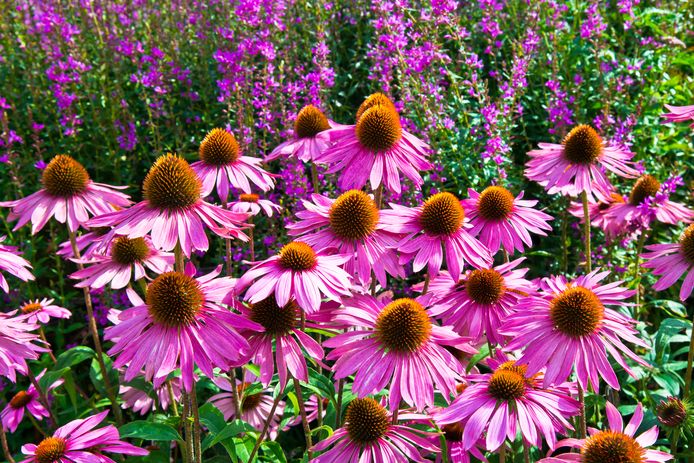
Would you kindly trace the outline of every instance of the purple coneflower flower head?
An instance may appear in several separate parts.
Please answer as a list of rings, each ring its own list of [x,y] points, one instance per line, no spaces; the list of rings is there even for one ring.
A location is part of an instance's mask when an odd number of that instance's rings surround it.
[[[66,223],[72,233],[86,223],[90,216],[105,214],[119,208],[131,205],[130,197],[113,189],[126,189],[93,182],[85,168],[78,162],[68,155],[56,155],[42,172],[42,189],[20,200],[0,202],[0,206],[13,208],[7,219],[17,221],[14,231],[31,221],[33,234],[41,230],[52,216],[60,223]]]
[[[256,216],[262,211],[269,217],[273,216],[274,211],[280,212],[283,208],[269,200],[261,199],[258,194],[250,193],[248,194],[244,193],[239,195],[238,200],[230,202],[228,206],[231,211],[239,213],[246,213],[252,216]]]
[[[328,173],[341,172],[338,181],[341,190],[360,189],[368,182],[375,191],[381,184],[388,190],[395,193],[401,193],[400,173],[419,187],[424,183],[419,171],[432,169],[432,165],[427,161],[429,146],[402,128],[399,114],[392,103],[384,94],[376,93],[367,98],[357,112],[356,124],[331,129],[321,133],[318,137],[330,142],[331,146],[316,158],[315,162],[329,164]]]
[[[261,159],[242,155],[237,141],[231,133],[221,128],[215,128],[208,133],[200,144],[199,153],[200,161],[195,162],[190,166],[197,174],[202,182],[202,197],[208,196],[216,187],[216,191],[221,201],[226,204],[228,198],[230,187],[241,189],[244,193],[251,193],[250,181],[263,191],[270,191],[274,186],[274,181],[271,175],[260,167]]]
[[[129,208],[100,216],[89,221],[88,227],[114,227],[110,234],[123,235],[133,238],[142,237],[150,233],[154,247],[166,251],[172,251],[179,242],[185,255],[189,257],[194,250],[207,251],[209,244],[205,231],[206,227],[223,238],[237,238],[247,242],[248,238],[240,229],[248,215],[232,212],[201,200],[202,185],[199,178],[185,160],[176,155],[170,153],[158,158],[143,181],[143,192],[145,200]]]
[[[109,284],[112,289],[121,289],[125,287],[132,281],[136,281],[146,277],[146,268],[158,275],[172,270],[174,259],[173,253],[158,251],[152,245],[151,240],[148,236],[135,238],[129,238],[125,236],[116,236],[111,243],[110,249],[107,255],[94,254],[89,258],[78,261],[87,264],[85,268],[70,275],[72,279],[83,280],[74,285],[81,288],[86,287],[96,289],[101,288]]]
[[[686,106],[682,106],[664,105],[666,109],[670,111],[669,113],[665,113],[661,115],[666,119],[667,122],[681,122],[690,120],[694,121],[694,109],[694,105]],[[694,129],[694,122],[690,125]]]
[[[593,128],[587,125],[580,125],[573,128],[560,144],[540,143],[538,150],[532,150],[527,154],[532,158],[527,162],[526,177],[537,182],[551,194],[557,193],[578,198],[584,191],[589,198],[605,199],[609,195],[610,183],[605,174],[605,169],[621,177],[635,177],[639,174],[630,161],[634,154],[627,149],[604,141]]]
[[[296,213],[299,220],[287,226],[290,235],[297,236],[316,250],[335,249],[340,253],[352,257],[344,263],[344,269],[362,285],[370,285],[372,270],[383,288],[387,281],[386,273],[398,277],[405,277],[404,270],[399,264],[394,248],[399,240],[399,236],[386,230],[386,225],[376,204],[371,196],[360,190],[351,190],[342,194],[335,200],[316,194],[312,195],[311,202],[303,200],[305,209]]]
[[[433,322],[423,303],[427,298],[410,299],[404,298],[391,301],[388,297],[375,298],[366,294],[343,299],[344,309],[336,312],[335,321],[355,328],[325,341],[323,345],[334,349],[326,356],[330,360],[336,360],[333,369],[338,380],[354,374],[352,390],[359,398],[376,393],[389,386],[390,391],[390,407],[394,410],[398,408],[401,400],[420,411],[433,404],[435,390],[441,392],[446,399],[455,392],[456,382],[462,379],[463,369],[460,363],[444,346],[451,346],[470,354],[476,353],[475,349],[448,327],[442,327]],[[416,382],[412,383],[411,378],[417,378]]]
[[[213,381],[223,392],[212,396],[209,401],[222,412],[225,420],[229,421],[238,418],[248,423],[260,432],[263,428],[265,423],[270,416],[273,403],[273,388],[253,386],[255,377],[247,373],[243,382],[233,379],[238,394],[241,416],[236,418],[231,391],[231,380],[225,376],[216,376]],[[270,427],[268,433],[271,439],[275,439],[278,433],[280,420],[284,412],[285,402],[280,400],[270,421]]]
[[[154,390],[157,398],[157,401],[146,392],[132,386],[120,385],[119,390],[119,396],[123,401],[120,408],[127,409],[132,409],[133,412],[143,415],[155,410],[158,404],[161,410],[167,410],[170,405],[171,398],[169,394],[168,387],[164,385]],[[181,397],[181,385],[179,380],[169,381],[174,400],[179,401]]]
[[[120,440],[118,430],[112,424],[98,429],[93,429],[103,421],[108,412],[104,412],[82,419],[74,420],[56,430],[53,435],[42,440],[38,445],[32,444],[27,444],[22,447],[22,453],[29,456],[20,463],[74,463],[78,462],[109,463],[115,463],[112,459],[106,456],[104,452],[138,456],[148,455],[148,451]]]
[[[260,380],[266,386],[270,384],[276,365],[281,387],[285,386],[289,378],[288,373],[293,377],[301,381],[308,382],[308,371],[302,347],[310,358],[320,362],[324,355],[323,350],[319,344],[307,334],[300,329],[301,314],[302,310],[294,300],[290,300],[285,306],[279,306],[273,294],[265,299],[252,304],[248,307],[241,305],[237,306],[242,315],[263,327],[264,331],[241,332],[249,343],[252,356],[250,360],[260,367]],[[276,347],[273,354],[273,343]]]
[[[5,245],[1,243],[6,239],[6,236],[0,236],[0,271],[7,272],[23,281],[35,280],[35,278],[31,272],[32,266],[28,261],[20,256],[21,252],[19,252],[15,246]],[[3,274],[0,272],[0,286],[5,292],[9,292],[9,285]]]
[[[19,391],[10,399],[7,405],[0,414],[3,428],[9,432],[14,433],[27,412],[39,421],[50,416],[50,414],[43,405],[39,398],[39,394],[32,383],[27,389]],[[46,392],[49,392],[65,382],[61,379],[49,385]],[[37,380],[41,378],[45,372],[45,370],[36,376]]]
[[[238,330],[262,330],[261,326],[218,305],[232,289],[237,281],[228,277],[216,278],[220,273],[221,267],[206,275],[194,279],[195,267],[188,265],[185,273],[169,272],[160,275],[149,284],[145,302],[131,289],[126,290],[133,307],[117,314],[119,323],[105,329],[105,339],[114,341],[114,345],[107,354],[117,355],[113,367],[118,368],[128,365],[124,375],[126,381],[131,381],[144,367],[146,380],[153,381],[155,389],[161,387],[170,372],[180,368],[183,388],[189,392],[193,386],[193,373],[195,363],[208,377],[213,377],[213,368],[218,367],[224,370],[243,362],[247,356],[248,344]]]
[[[67,309],[54,304],[53,305],[54,299],[48,299],[44,298],[39,301],[38,299],[27,302],[20,307],[20,311],[27,316],[27,322],[33,324],[45,324],[49,322],[51,318],[61,318],[63,319],[71,317],[71,312]]]
[[[628,305],[623,301],[636,293],[621,286],[621,280],[603,285],[599,283],[610,274],[597,269],[586,275],[581,276],[570,282],[560,275],[542,279],[539,294],[520,301],[517,313],[511,315],[500,331],[513,339],[506,345],[506,350],[526,349],[517,363],[528,365],[528,374],[533,375],[546,367],[544,386],[560,383],[566,380],[573,370],[581,386],[586,389],[590,381],[595,391],[599,390],[599,378],[603,378],[612,389],[620,389],[620,384],[608,359],[607,353],[632,376],[636,376],[621,355],[625,355],[641,365],[647,364],[627,347],[622,340],[647,349],[647,345],[636,334],[634,320],[606,306],[618,308]]]
[[[412,421],[425,421],[429,417],[413,413],[400,413],[397,419],[410,423],[406,424],[393,423],[391,413],[375,400],[367,397],[354,399],[349,404],[345,413],[345,423],[333,435],[317,444],[311,449],[315,452],[325,452],[313,458],[311,463],[333,463],[337,461],[344,463],[374,463],[385,462],[394,463],[427,462],[425,456],[439,451],[438,445],[431,440],[433,434],[418,429],[412,426]]]
[[[292,138],[278,145],[269,155],[265,157],[265,161],[269,161],[284,157],[295,156],[302,161],[307,162],[311,162],[318,158],[325,151],[333,144],[327,139],[317,136],[321,133],[331,129],[345,127],[327,118],[320,109],[312,105],[307,105],[300,110],[295,119],[293,134]]]
[[[682,276],[686,274],[679,293],[680,300],[684,301],[690,296],[694,287],[694,224],[688,226],[682,234],[678,243],[649,245],[645,247],[648,252],[641,255],[646,261],[642,267],[653,269],[653,273],[661,278],[652,286],[657,291],[663,291],[676,283]]]
[[[414,271],[418,272],[426,266],[430,278],[435,277],[441,269],[444,258],[449,272],[455,280],[460,278],[462,267],[465,262],[479,268],[489,267],[493,261],[490,250],[469,232],[471,226],[460,201],[451,193],[444,192],[435,194],[427,199],[422,206],[410,208],[391,203],[392,210],[381,212],[387,230],[404,236],[396,246],[401,255],[400,265],[412,261]]]
[[[639,403],[630,421],[625,428],[621,415],[615,406],[607,401],[606,406],[606,413],[609,426],[608,430],[602,431],[593,428],[589,428],[589,437],[585,439],[566,439],[557,443],[557,448],[564,446],[579,450],[578,452],[566,453],[543,459],[537,463],[572,463],[576,462],[587,463],[601,463],[612,461],[635,463],[659,463],[672,460],[673,456],[665,452],[647,449],[656,442],[658,435],[658,427],[654,426],[636,437],[636,433],[643,419],[643,409],[641,404]]]
[[[528,375],[527,367],[502,356],[506,362],[491,361],[490,366],[495,369],[492,374],[470,375],[466,378],[471,384],[462,391],[449,407],[436,414],[435,420],[441,425],[464,423],[462,445],[465,450],[472,449],[487,430],[485,444],[488,451],[496,451],[506,440],[514,441],[518,430],[527,444],[541,446],[543,437],[551,448],[556,442],[556,433],[566,434],[567,430],[573,429],[567,418],[579,414],[580,403],[570,397],[572,386],[567,383],[552,387],[543,387],[540,375]]]
[[[0,375],[9,378],[12,382],[16,382],[16,373],[18,372],[24,375],[28,373],[26,359],[35,360],[38,358],[40,353],[50,350],[34,342],[42,343],[38,335],[31,332],[38,329],[38,325],[28,322],[29,315],[20,315],[16,316],[17,310],[7,313],[0,313]]]
[[[596,202],[589,202],[588,209],[590,225],[601,229],[609,239],[613,239],[619,235],[625,233],[627,230],[626,224],[609,216],[615,206],[625,203],[624,197],[613,190],[608,197]],[[583,223],[583,207],[582,203],[573,201],[569,207],[568,212],[576,217],[581,219],[581,223]]]
[[[349,295],[351,286],[349,275],[341,266],[353,256],[338,254],[329,255],[323,252],[317,252],[305,242],[295,241],[284,246],[276,255],[256,264],[239,279],[237,287],[239,291],[251,284],[245,295],[245,299],[251,303],[258,303],[273,294],[278,304],[284,308],[293,298],[306,313],[310,314],[320,310],[321,295],[331,300],[339,301],[341,296]]]
[[[498,331],[508,316],[516,311],[516,307],[521,299],[535,292],[534,284],[524,278],[528,268],[516,269],[526,259],[520,258],[511,262],[495,267],[476,269],[467,272],[457,281],[453,280],[447,272],[443,272],[431,283],[430,290],[436,301],[430,310],[431,315],[440,319],[444,325],[450,325],[458,334],[471,337],[475,342],[482,342],[484,335],[492,344],[505,345],[505,339]]]
[[[694,218],[694,211],[677,202],[670,201],[669,197],[671,192],[676,188],[677,182],[673,181],[660,183],[656,178],[648,174],[644,174],[636,180],[629,195],[628,200],[612,206],[607,214],[610,219],[627,227],[639,229],[648,229],[653,221],[657,221],[669,224],[690,223]]]
[[[502,247],[511,255],[516,250],[524,252],[524,244],[531,248],[532,244],[530,233],[546,236],[545,231],[553,229],[547,222],[553,218],[541,211],[532,208],[537,204],[537,200],[523,200],[523,191],[516,197],[506,188],[499,186],[491,186],[479,193],[472,189],[468,190],[470,198],[461,202],[472,227],[469,231],[473,236],[478,236],[480,241],[494,254]]]

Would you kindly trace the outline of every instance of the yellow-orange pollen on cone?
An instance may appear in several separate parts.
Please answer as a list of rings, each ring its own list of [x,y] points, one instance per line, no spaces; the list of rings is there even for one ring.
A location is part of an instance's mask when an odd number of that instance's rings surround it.
[[[367,194],[360,190],[350,190],[338,197],[329,210],[329,221],[332,232],[339,237],[348,240],[360,240],[365,238],[374,232],[379,218],[379,211],[373,199]]]
[[[123,236],[118,236],[113,242],[111,246],[111,254],[113,261],[122,265],[127,265],[144,262],[150,254],[151,251],[144,238],[130,238]]]
[[[645,174],[638,178],[631,190],[629,197],[629,204],[634,205],[638,205],[644,202],[647,198],[655,196],[659,191],[661,184],[655,177]]]
[[[187,162],[179,156],[169,153],[158,158],[146,176],[143,185],[143,195],[150,205],[156,208],[172,210],[182,209],[194,205],[200,198],[202,186],[199,178]]]
[[[689,264],[694,265],[694,224],[690,224],[685,230],[682,234],[679,242],[681,251],[685,258]]]
[[[513,211],[515,198],[511,192],[505,188],[500,186],[491,186],[483,190],[478,199],[478,213],[483,219],[497,221],[508,219],[511,215]]]
[[[201,143],[199,149],[199,156],[201,160],[207,164],[217,166],[225,166],[233,163],[239,158],[240,150],[238,143],[233,134],[224,129],[216,128],[210,131],[205,137]]]
[[[597,295],[587,288],[577,286],[568,288],[556,296],[550,303],[550,317],[555,327],[561,332],[569,336],[578,338],[584,336],[594,333],[600,326],[604,316],[604,307]]]
[[[258,203],[260,198],[258,194],[250,193],[243,193],[239,195],[239,201],[244,202],[254,203]]]
[[[362,146],[373,152],[382,152],[387,151],[395,146],[402,136],[402,129],[399,115],[395,109],[381,105],[375,105],[364,112],[357,121],[355,130],[357,138]]]
[[[382,309],[375,323],[375,336],[380,342],[385,347],[390,351],[401,353],[412,353],[420,349],[429,339],[432,327],[429,315],[420,303],[412,299],[403,298],[394,300]]]
[[[65,198],[74,196],[84,192],[88,185],[90,178],[85,168],[78,162],[68,155],[57,155],[51,160],[43,171],[42,176],[42,183],[46,191],[52,196]]]
[[[37,302],[31,302],[24,304],[20,309],[23,314],[27,314],[36,312],[42,309],[42,307],[41,303]]]
[[[612,431],[602,431],[592,436],[588,437],[581,451],[581,463],[644,463],[645,450],[637,443],[635,439],[620,432]]]
[[[603,142],[600,136],[593,128],[588,125],[580,125],[575,127],[567,134],[562,143],[564,147],[563,153],[565,158],[570,162],[575,164],[588,165],[596,161],[602,153],[603,149]]]
[[[614,204],[622,204],[625,202],[623,198],[620,194],[616,193],[611,193],[609,201],[600,201],[598,204],[598,208],[600,211],[604,211],[611,207]]]
[[[286,306],[280,308],[273,294],[266,299],[250,305],[250,319],[259,324],[265,329],[265,333],[275,336],[281,336],[288,333],[297,327],[297,319],[300,314],[300,308],[294,301],[290,301]]]
[[[525,394],[527,382],[525,376],[520,373],[518,369],[505,369],[499,368],[492,374],[488,384],[488,391],[490,395],[498,400],[505,401],[510,401],[522,398]]]
[[[286,244],[279,252],[279,263],[283,268],[295,271],[305,271],[313,269],[316,266],[317,262],[316,254],[312,247],[305,243],[297,241]]]
[[[189,325],[195,321],[196,317],[204,303],[204,296],[197,281],[191,277],[178,272],[167,272],[157,277],[148,287],[146,298],[147,309],[155,322],[170,327],[181,327]]]
[[[377,92],[370,95],[364,100],[358,109],[356,115],[356,121],[358,121],[365,112],[369,109],[375,106],[380,105],[391,109],[396,110],[395,106],[391,100],[384,94],[380,92]]]
[[[469,297],[478,304],[489,305],[497,303],[501,299],[505,292],[504,278],[499,272],[493,269],[476,269],[471,272],[463,282],[466,291]]]
[[[450,235],[458,231],[462,225],[465,215],[464,211],[460,202],[453,194],[446,192],[442,192],[433,195],[424,202],[419,219],[420,224],[426,233],[433,236]]]
[[[351,401],[345,413],[346,429],[351,440],[362,445],[373,443],[385,435],[389,428],[389,419],[386,410],[375,400],[371,398],[358,398]]]
[[[12,398],[9,403],[10,407],[17,409],[22,408],[28,404],[32,400],[32,396],[25,391],[18,391]]]
[[[311,138],[326,130],[330,129],[329,121],[322,111],[313,105],[307,105],[300,110],[295,121],[294,126],[295,135],[299,138]]]
[[[35,450],[35,455],[37,463],[54,463],[64,456],[67,449],[66,441],[62,438],[56,437],[47,437],[39,443]]]

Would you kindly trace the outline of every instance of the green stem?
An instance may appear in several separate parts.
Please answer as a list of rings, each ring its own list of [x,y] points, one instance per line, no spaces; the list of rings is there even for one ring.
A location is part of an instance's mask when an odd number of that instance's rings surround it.
[[[634,265],[633,276],[633,280],[636,281],[636,305],[634,311],[635,315],[638,315],[641,311],[641,275],[640,262],[641,254],[643,250],[647,235],[646,230],[642,230],[637,245]]]
[[[692,381],[692,372],[694,360],[694,316],[692,322],[691,332],[690,345],[688,356],[687,367],[685,377],[685,386],[683,394],[684,399],[686,399],[690,396]]]
[[[169,397],[169,398],[174,416],[178,417],[179,416],[178,405],[174,395],[172,386],[170,380],[166,380],[166,386]]]
[[[13,458],[9,448],[4,428],[0,425],[0,441],[5,457],[9,463],[16,463],[16,462]]]
[[[195,385],[194,384],[190,396],[192,413],[193,415],[193,435],[194,457],[196,463],[202,463],[201,436],[201,429],[197,398]]]
[[[344,387],[344,378],[338,380],[338,386],[336,406],[335,429],[338,429],[341,425],[342,411],[342,407]]]
[[[232,403],[236,419],[241,419],[241,409],[238,391],[236,372],[236,368],[231,368],[228,374],[231,385]],[[243,381],[243,378],[240,380]]]
[[[312,457],[311,447],[313,446],[312,441],[311,432],[308,420],[299,380],[293,377],[293,381],[301,416],[303,428],[305,434],[306,446],[306,450],[309,462]],[[321,401],[320,397],[317,397],[318,401]]]
[[[247,463],[252,463],[254,458],[258,451],[268,431],[271,422],[275,414],[276,409],[280,400],[283,395],[283,389],[275,399],[272,406],[268,417],[265,422],[262,430],[251,453]]]
[[[579,439],[585,439],[586,437],[587,424],[586,423],[585,400],[584,393],[583,389],[580,383],[577,383],[578,391],[578,396],[580,405],[579,424]]]
[[[583,207],[584,229],[585,257],[585,267],[586,273],[592,272],[591,238],[590,227],[590,217],[588,207],[588,199],[587,194],[584,190],[581,194],[581,196]]]

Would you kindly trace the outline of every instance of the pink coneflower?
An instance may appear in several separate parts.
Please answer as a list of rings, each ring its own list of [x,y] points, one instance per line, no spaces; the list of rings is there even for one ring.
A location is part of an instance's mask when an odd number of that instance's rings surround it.
[[[237,201],[233,201],[229,203],[229,209],[238,213],[246,213],[251,216],[255,216],[259,214],[261,210],[269,217],[272,217],[274,211],[280,212],[283,208],[269,200],[262,199],[256,194],[240,194]]]
[[[154,390],[157,398],[157,402],[146,392],[131,386],[120,385],[119,390],[119,396],[123,401],[120,408],[127,409],[132,409],[133,413],[138,413],[144,415],[151,411],[155,410],[158,404],[161,410],[167,410],[170,405],[171,398],[168,391],[168,387],[165,385]],[[180,381],[170,381],[171,389],[175,401],[180,401],[181,395],[181,390]]]
[[[682,275],[687,274],[680,289],[679,297],[683,302],[690,296],[694,287],[694,224],[688,226],[682,234],[678,243],[649,245],[645,247],[649,251],[641,256],[648,261],[641,266],[653,269],[653,274],[661,277],[652,287],[657,291],[661,291],[673,285]]]
[[[246,292],[245,299],[251,303],[260,302],[274,293],[277,303],[284,308],[293,297],[305,312],[310,314],[319,310],[322,295],[331,300],[339,301],[341,296],[350,295],[350,276],[340,267],[353,256],[336,254],[332,255],[316,251],[305,242],[295,241],[283,246],[278,254],[256,264],[239,279],[237,287],[241,290],[255,280]]]
[[[609,275],[608,271],[603,272],[595,271],[569,282],[562,276],[554,276],[541,280],[539,294],[522,300],[516,313],[511,315],[500,331],[504,335],[513,338],[505,349],[510,350],[525,348],[524,353],[517,363],[528,365],[528,374],[532,375],[547,367],[543,383],[547,386],[565,381],[573,369],[581,386],[586,390],[589,380],[596,392],[599,388],[599,377],[614,389],[620,389],[620,384],[608,360],[607,351],[631,376],[635,375],[623,359],[622,353],[641,365],[646,363],[625,346],[621,339],[642,347],[648,347],[636,334],[634,320],[606,306],[625,307],[624,301],[636,292],[620,287],[621,281],[600,285],[599,283]]]
[[[40,323],[45,324],[49,322],[51,318],[68,318],[73,314],[67,309],[54,304],[53,305],[54,299],[48,299],[44,298],[39,301],[38,299],[27,302],[20,307],[20,311],[27,316],[27,322],[33,324]]]
[[[30,271],[32,268],[31,264],[26,260],[18,255],[21,254],[15,246],[5,245],[1,243],[6,239],[6,236],[0,236],[0,271],[5,271],[25,282],[36,279]],[[0,272],[0,286],[5,292],[9,292],[9,285],[3,274]]]
[[[402,128],[399,114],[392,103],[385,95],[377,93],[370,96],[361,105],[357,114],[356,124],[331,129],[321,133],[319,137],[333,144],[313,160],[317,162],[330,164],[328,173],[342,172],[337,183],[342,190],[361,189],[368,181],[374,191],[382,184],[391,192],[401,193],[401,173],[418,187],[424,183],[419,171],[432,169],[432,165],[427,161],[428,145]]]
[[[32,234],[38,233],[53,216],[60,223],[67,223],[69,229],[72,233],[85,224],[91,215],[99,215],[111,212],[115,209],[130,205],[129,196],[114,190],[114,188],[122,189],[127,187],[116,187],[93,182],[84,167],[68,155],[56,155],[42,172],[42,189],[24,198],[12,201],[0,202],[0,206],[13,208],[7,219],[18,221],[14,228],[16,230],[30,221],[32,225]]]
[[[670,113],[665,113],[661,115],[669,122],[681,122],[690,120],[694,121],[694,109],[694,105],[686,106],[682,106],[664,105],[666,109],[670,111]],[[690,125],[694,129],[694,122]]]
[[[625,203],[624,197],[616,192],[612,191],[608,197],[596,202],[589,202],[588,207],[588,212],[590,221],[590,225],[601,229],[607,237],[612,239],[621,234],[627,231],[626,224],[611,217],[610,214],[615,206]],[[579,202],[573,201],[568,209],[569,213],[578,218],[583,222],[583,205]]]
[[[431,283],[431,292],[436,298],[436,302],[429,311],[431,315],[441,319],[443,324],[452,326],[457,333],[470,337],[477,342],[484,336],[492,343],[502,345],[506,341],[497,331],[509,315],[514,312],[521,299],[534,292],[533,284],[524,278],[528,268],[516,269],[525,259],[521,258],[496,267],[477,269],[468,272],[458,281],[452,279],[448,273],[442,273]]]
[[[580,125],[573,128],[560,144],[546,143],[539,143],[540,150],[532,150],[527,154],[532,158],[527,164],[526,177],[541,184],[550,194],[559,193],[564,195],[576,197],[585,191],[589,198],[603,199],[609,196],[610,184],[605,174],[604,169],[622,177],[638,177],[638,171],[634,169],[630,160],[634,154],[625,148],[603,141],[594,129],[587,125]]]
[[[392,210],[380,212],[388,231],[406,235],[396,246],[401,255],[400,265],[413,260],[413,269],[416,273],[427,266],[428,275],[432,278],[440,271],[445,254],[446,267],[454,279],[459,279],[464,261],[476,267],[489,267],[493,261],[489,249],[469,232],[470,225],[460,201],[451,193],[444,192],[435,194],[427,199],[422,206],[410,208],[391,203]]]
[[[434,419],[441,425],[465,422],[461,444],[465,450],[473,448],[486,430],[486,449],[495,452],[507,439],[514,441],[518,429],[526,443],[542,447],[543,437],[551,448],[556,442],[556,433],[566,434],[567,430],[573,429],[567,418],[579,414],[580,403],[570,397],[572,388],[570,384],[562,384],[557,387],[543,388],[538,375],[528,375],[526,366],[519,365],[511,359],[502,363],[493,361],[489,363],[494,369],[492,374],[470,375],[466,378],[471,384],[463,390],[450,406],[437,414]]]
[[[252,382],[256,377],[247,374],[243,382],[235,380],[241,413],[240,419],[248,423],[260,432],[271,413],[273,403],[273,388],[264,388],[253,386]],[[228,377],[218,376],[212,380],[220,389],[227,391],[212,396],[209,401],[222,412],[226,422],[236,418],[231,391],[231,384]],[[278,433],[280,420],[284,412],[285,405],[284,401],[279,401],[271,420],[268,434],[271,439],[275,439]]]
[[[336,313],[335,319],[354,329],[324,341],[323,345],[334,349],[326,358],[336,361],[333,368],[337,380],[355,374],[352,390],[359,398],[376,393],[386,387],[390,387],[390,407],[397,410],[401,400],[421,411],[424,407],[433,405],[435,390],[441,392],[447,399],[456,389],[456,382],[462,378],[463,369],[460,363],[444,346],[451,346],[468,353],[476,353],[474,349],[448,327],[441,327],[432,322],[429,314],[421,302],[425,299],[397,299],[393,301],[386,297],[375,298],[366,294],[343,299],[344,309]]]
[[[383,462],[394,463],[427,462],[425,456],[439,451],[439,447],[431,439],[432,434],[418,429],[409,425],[393,423],[391,413],[375,400],[371,398],[358,398],[351,401],[346,410],[344,426],[336,430],[333,435],[313,446],[312,451],[319,452],[331,448],[324,453],[311,459],[311,463],[379,463]],[[406,422],[427,420],[428,416],[411,413],[401,413],[397,418]]]
[[[158,158],[143,181],[143,192],[145,200],[127,209],[107,214],[94,218],[88,222],[88,227],[114,227],[111,233],[136,238],[151,234],[152,243],[158,249],[171,252],[178,242],[186,256],[190,256],[192,250],[207,251],[209,244],[205,231],[207,227],[216,234],[225,238],[234,237],[246,242],[248,238],[239,228],[248,216],[236,213],[208,203],[201,199],[201,181],[186,161],[178,156],[170,153]]]
[[[531,248],[532,244],[530,233],[546,236],[545,231],[553,229],[547,222],[553,217],[532,208],[539,202],[535,200],[523,200],[523,191],[516,197],[506,188],[499,186],[491,186],[479,193],[472,189],[468,189],[469,199],[460,201],[472,226],[468,232],[474,236],[479,236],[479,240],[488,247],[493,254],[497,252],[501,246],[511,255],[515,250],[524,251],[524,244]]]
[[[682,222],[688,223],[694,220],[694,212],[681,204],[669,200],[670,195],[675,189],[679,178],[670,179],[662,184],[651,175],[644,174],[635,182],[629,195],[628,200],[612,206],[607,214],[608,218],[627,227],[648,229],[653,221],[657,221],[669,224],[678,224]]]
[[[27,359],[36,360],[41,352],[46,352],[49,350],[33,342],[42,342],[38,336],[30,332],[39,328],[36,324],[27,322],[29,315],[22,315],[16,316],[17,310],[6,313],[0,313],[0,375],[9,378],[12,382],[16,382],[16,373],[18,372],[24,375],[28,373]]]
[[[282,157],[295,156],[302,161],[307,162],[312,162],[331,145],[331,142],[318,136],[322,132],[326,131],[332,128],[337,128],[342,126],[327,118],[321,110],[312,105],[307,105],[302,108],[297,115],[294,124],[294,129],[292,138],[278,145],[269,155],[265,157],[265,161],[270,161]]]
[[[271,175],[260,167],[261,159],[247,156],[240,156],[240,148],[234,136],[229,132],[220,128],[215,128],[208,133],[200,144],[199,151],[200,161],[192,163],[190,167],[196,172],[202,182],[202,196],[208,196],[214,189],[216,183],[216,192],[223,203],[227,202],[230,187],[241,189],[244,193],[251,193],[250,181],[263,191],[269,191],[275,186]]]
[[[308,382],[308,373],[305,356],[302,351],[302,347],[310,357],[320,362],[324,355],[323,350],[319,344],[308,335],[299,329],[301,318],[301,309],[295,301],[291,300],[284,306],[279,306],[273,294],[265,299],[252,304],[248,307],[241,305],[237,307],[246,318],[262,326],[264,331],[240,332],[248,341],[252,355],[250,360],[260,367],[260,380],[266,386],[270,384],[276,365],[281,386],[286,385],[288,378],[288,372],[295,378],[301,381]],[[276,349],[273,354],[273,343]]]
[[[125,236],[118,236],[113,239],[108,255],[93,254],[90,259],[85,259],[78,261],[88,265],[83,269],[73,273],[69,277],[80,280],[74,287],[87,287],[96,289],[101,288],[109,284],[114,289],[120,289],[125,287],[132,281],[136,281],[146,277],[146,268],[158,275],[171,270],[174,263],[174,254],[165,252],[161,252],[153,248],[150,237],[129,238]]]
[[[488,462],[481,450],[476,445],[469,449],[465,449],[463,442],[463,432],[467,423],[461,422],[457,422],[440,426],[446,440],[447,456],[447,461],[451,463],[469,463],[476,461]],[[441,455],[437,455],[436,462],[440,463],[444,460]],[[479,439],[482,441],[482,447],[484,444],[483,439]],[[434,439],[439,440],[438,435]],[[478,459],[473,461],[472,457]]]
[[[300,220],[287,226],[290,235],[299,236],[301,240],[318,250],[333,248],[342,254],[352,256],[344,265],[344,269],[351,275],[355,276],[361,285],[369,285],[372,270],[383,288],[386,284],[386,272],[394,276],[405,277],[404,272],[398,261],[394,248],[399,240],[397,235],[385,230],[386,225],[381,218],[380,212],[372,197],[360,190],[349,190],[333,200],[322,195],[312,194],[312,202],[303,200],[304,209],[295,214]]]
[[[647,448],[656,442],[658,435],[658,429],[655,425],[637,437],[634,437],[643,420],[643,411],[642,404],[638,404],[630,421],[625,428],[621,415],[616,407],[609,402],[606,402],[606,413],[610,430],[602,431],[593,428],[589,428],[589,437],[585,439],[566,439],[557,443],[557,447],[570,447],[579,451],[542,459],[537,463],[567,463],[571,462],[590,463],[620,462],[639,463],[659,463],[672,460],[673,456],[664,452]]]
[[[140,456],[149,455],[148,451],[120,440],[119,432],[112,424],[98,429],[93,428],[103,421],[108,412],[104,412],[82,419],[74,420],[56,430],[53,435],[42,440],[38,445],[32,444],[27,444],[22,447],[22,453],[29,456],[20,463],[115,463],[112,459],[107,457],[103,452]]]
[[[206,275],[194,279],[195,269],[190,264],[186,269],[186,273],[170,272],[158,276],[148,287],[145,302],[132,290],[126,291],[134,307],[118,313],[119,324],[105,329],[105,338],[115,342],[108,355],[118,355],[114,362],[114,367],[119,368],[127,364],[124,380],[129,381],[138,376],[144,366],[146,379],[153,382],[155,388],[161,387],[170,372],[180,367],[183,386],[187,392],[193,388],[193,371],[195,363],[208,377],[213,377],[213,369],[217,367],[226,370],[245,358],[249,343],[236,330],[261,330],[261,326],[220,306],[222,299],[234,288],[235,280],[226,277],[216,278],[221,271],[220,267]]]
[[[26,390],[22,390],[18,392],[12,397],[7,405],[0,414],[3,428],[12,433],[16,431],[26,412],[30,413],[36,420],[41,420],[50,416],[50,414],[43,405],[39,398],[39,394],[36,390],[33,384]],[[49,385],[46,391],[47,393],[64,383],[64,381],[60,379]],[[41,378],[45,372],[45,370],[35,377],[37,380]]]

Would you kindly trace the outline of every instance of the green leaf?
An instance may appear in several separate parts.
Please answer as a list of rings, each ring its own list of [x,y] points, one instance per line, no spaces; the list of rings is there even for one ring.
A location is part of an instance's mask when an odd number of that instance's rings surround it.
[[[70,368],[61,368],[63,369],[49,371],[44,374],[39,381],[39,385],[43,391],[47,391],[52,384],[63,377],[66,373],[70,372]]]
[[[256,430],[250,425],[240,420],[236,420],[230,423],[229,423],[219,432],[214,436],[210,435],[212,439],[205,439],[205,443],[203,445],[203,449],[209,448],[227,439],[235,437],[244,432],[255,432]]]
[[[126,438],[126,437],[160,441],[182,440],[180,435],[177,430],[170,426],[160,423],[155,423],[147,421],[133,421],[122,426],[119,430],[121,438]]]
[[[281,446],[278,442],[272,441],[268,441],[266,440],[260,445],[265,449],[266,453],[270,453],[273,457],[271,461],[281,463],[286,463],[287,461],[286,457],[283,451]]]
[[[77,346],[62,353],[57,357],[55,369],[60,369],[73,366],[86,360],[95,357],[95,353],[94,350],[86,346]]]

